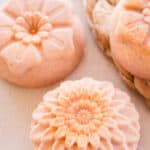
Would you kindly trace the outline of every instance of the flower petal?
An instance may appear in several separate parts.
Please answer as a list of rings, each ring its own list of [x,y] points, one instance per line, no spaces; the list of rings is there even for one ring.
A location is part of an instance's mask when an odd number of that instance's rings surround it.
[[[48,40],[43,41],[43,52],[46,58],[49,59],[59,59],[64,57],[64,52],[66,57],[66,55],[68,55],[72,54],[73,49],[74,51],[73,36],[73,32],[71,28],[60,28],[62,29],[57,29],[53,30],[50,34],[50,36]]]
[[[114,127],[111,131],[112,139],[113,141],[119,143],[123,143],[125,140],[125,135],[116,127]]]
[[[49,119],[51,115],[50,112],[47,111],[48,108],[41,108],[43,107],[39,108],[40,109],[32,114],[32,119],[33,117],[34,121],[36,121],[43,125],[48,125],[49,123]]]
[[[65,48],[68,48],[70,50],[68,51],[73,51],[74,50],[73,37],[73,32],[72,28],[68,28],[70,27],[66,28],[56,29],[51,32],[51,34],[55,39],[59,39],[57,40],[61,42],[64,44]]]
[[[108,100],[112,99],[112,98],[115,93],[115,89],[113,85],[111,83],[107,82],[103,81],[105,82],[100,82],[99,85],[100,93],[101,91],[103,98],[104,96],[104,99]]]
[[[55,141],[54,144],[53,144],[51,149],[49,150],[64,150],[65,148],[65,146],[63,142],[59,141]]]
[[[106,127],[102,127],[100,128],[98,133],[101,138],[105,139],[109,139],[110,135],[110,134],[107,128]]]
[[[52,142],[50,142],[48,143],[44,144],[46,143],[41,143],[39,147],[34,149],[41,150],[50,150],[50,149]]]
[[[125,102],[129,102],[130,101],[130,97],[128,96],[129,95],[123,92],[118,89],[115,90],[114,100],[117,100],[122,102],[123,98]]]
[[[88,149],[87,148],[88,143],[88,139],[86,135],[79,135],[78,138],[78,142],[77,140],[78,147],[84,150]]]
[[[118,112],[117,111],[117,110],[113,112],[112,115],[112,119],[113,119],[119,124],[125,124],[129,122],[131,120],[127,119],[130,117],[123,115],[125,114],[122,114]]]
[[[56,138],[61,138],[66,136],[67,128],[65,127],[59,127],[56,132],[55,135]]]
[[[31,134],[30,132],[31,138],[31,140],[35,143],[37,143],[41,141],[42,136],[45,129],[45,127],[38,124],[38,125],[35,126],[31,128]]]
[[[17,75],[21,75],[22,74],[36,65],[38,65],[41,61],[41,56],[36,47],[32,45],[27,46],[22,44],[23,43],[17,42],[16,42],[3,49],[3,51],[1,51],[0,55],[6,62],[7,63],[10,70],[11,71],[15,74]]]
[[[53,130],[52,128],[47,128],[49,129],[46,129],[43,133],[41,138],[42,142],[48,142],[52,141],[54,137]]]
[[[45,102],[56,102],[57,100],[57,95],[58,93],[56,91],[52,90],[48,92],[44,95],[44,98],[43,98]]]
[[[64,118],[62,117],[56,117],[56,118],[51,120],[50,122],[51,126],[55,127],[59,127],[64,125]]]
[[[131,11],[128,11],[121,13],[119,22],[117,26],[116,27],[115,32],[114,30],[116,38],[122,41],[128,41],[129,43],[142,44],[143,44],[149,33],[149,25],[145,23],[141,20],[143,20],[143,15],[139,13]],[[141,36],[138,36],[139,35]]]
[[[50,0],[45,0],[45,3],[42,10],[44,13],[49,15],[49,21],[54,25],[63,25],[70,24],[70,23],[72,19],[72,12],[69,6],[68,5],[69,2],[66,3],[65,1],[55,0],[48,1]]]
[[[93,147],[99,148],[100,146],[100,138],[97,134],[93,134],[89,136],[89,141]]]
[[[5,29],[3,30],[2,31],[0,27],[0,48],[2,48],[4,46],[10,41],[13,36],[13,32],[12,31],[7,29],[6,31]]]
[[[100,142],[100,149],[103,150],[116,150],[118,149],[113,149],[112,145],[110,140],[101,139]]]
[[[139,129],[138,131],[137,128],[133,125],[128,126],[130,125],[126,126],[128,125],[122,125],[121,127],[120,125],[120,129],[123,133],[124,132],[126,140],[126,141],[136,143],[134,142],[138,141],[139,137],[140,137],[139,133]]]
[[[119,113],[125,116],[125,117],[129,117],[130,116],[129,120],[134,121],[135,121],[139,120],[139,116],[137,112],[133,109],[131,109],[135,106],[126,106],[126,108],[123,108],[119,110]]]
[[[6,27],[7,28],[11,28],[14,24],[14,20],[9,17],[9,16],[2,12],[0,12],[0,21],[1,19],[0,24],[0,28],[5,28]]]
[[[128,150],[129,149],[128,145],[124,143],[120,143],[120,144],[114,142],[113,145],[113,150]],[[132,146],[130,144],[130,149],[135,150],[133,149],[138,149],[136,148],[131,148]],[[137,145],[136,144],[136,146],[137,146]]]
[[[46,0],[26,0],[26,6],[28,9],[28,11],[40,11],[43,5],[43,2]]]
[[[71,147],[76,143],[77,139],[77,135],[74,133],[71,132],[67,133],[65,141],[65,144],[68,145],[66,146],[70,148]]]
[[[24,13],[26,9],[26,7],[24,6],[26,6],[25,2],[27,1],[25,0],[10,0],[6,6],[5,6],[4,10],[8,12],[11,16],[17,17],[24,14]]]
[[[50,39],[43,41],[42,45],[43,47],[43,51],[45,58],[50,59],[59,59],[63,56],[61,55],[63,48],[64,50],[64,46],[59,44],[59,46],[53,39],[53,41]]]

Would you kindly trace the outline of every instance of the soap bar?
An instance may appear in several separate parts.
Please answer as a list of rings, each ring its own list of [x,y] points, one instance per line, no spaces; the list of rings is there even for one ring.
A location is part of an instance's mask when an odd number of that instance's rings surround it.
[[[93,79],[89,78],[85,78],[75,81],[66,81],[60,85],[60,87],[48,92],[43,98],[43,100],[38,106],[33,113],[32,117],[32,121],[30,135],[34,148],[34,150],[100,150],[137,150],[138,143],[140,135],[139,115],[127,94],[114,87],[110,82],[101,81],[97,81]]]
[[[138,0],[134,0],[132,1],[128,0],[124,0],[119,3],[114,12],[112,16],[112,23],[110,32],[110,36],[111,50],[112,56],[116,64],[118,64],[124,71],[124,76],[126,76],[126,79],[131,79],[131,81],[135,89],[137,89],[144,97],[148,99],[147,102],[150,107],[150,83],[149,85],[150,77],[150,40],[149,36],[150,26],[150,4],[149,0],[142,1]],[[128,74],[132,78],[128,78]]]
[[[39,87],[49,85],[59,81],[65,77],[72,72],[74,68],[78,65],[82,56],[85,45],[85,41],[84,34],[81,22],[74,12],[71,4],[66,0],[10,0],[0,11],[0,76],[3,78],[17,85],[25,87]]]
[[[111,57],[110,46],[109,36],[111,23],[111,18],[114,11],[119,1],[120,0],[84,0],[85,14],[86,12],[87,19],[89,24],[91,28],[91,30],[95,38],[97,43],[101,50],[103,50],[104,54],[105,54],[109,57]]]
[[[115,0],[85,0],[85,8],[89,24],[94,35],[97,43],[101,50],[103,50],[104,54],[110,58],[115,65],[119,72],[124,82],[132,89],[138,91],[141,95],[145,97],[145,101],[148,107],[150,107],[150,65],[148,65],[150,62],[150,57],[149,48],[150,50],[149,41],[149,29],[150,21],[149,17],[150,13],[150,4],[148,0],[121,0],[123,1]]]

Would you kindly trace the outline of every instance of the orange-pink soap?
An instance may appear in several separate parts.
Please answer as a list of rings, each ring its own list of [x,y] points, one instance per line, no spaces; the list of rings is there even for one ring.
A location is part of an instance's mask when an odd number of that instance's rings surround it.
[[[113,14],[112,20],[111,33],[110,35],[111,47],[112,54],[115,60],[126,70],[134,76],[138,78],[143,80],[148,81],[150,80],[150,31],[150,1],[148,0],[122,0],[116,8]]]
[[[94,79],[85,78],[80,80],[74,81],[67,81],[63,83],[57,88],[47,93],[44,97],[42,102],[41,102],[33,113],[32,118],[33,118],[31,127],[30,136],[35,150],[137,150],[138,143],[140,135],[139,115],[127,94],[114,87],[111,83],[107,82],[92,80]]]
[[[84,34],[81,22],[74,12],[72,7],[69,1],[65,0],[10,0],[0,11],[0,76],[5,79],[17,85],[25,87],[39,87],[48,85],[56,82],[62,79],[72,72],[74,68],[78,65],[82,56],[85,45],[85,41]]]

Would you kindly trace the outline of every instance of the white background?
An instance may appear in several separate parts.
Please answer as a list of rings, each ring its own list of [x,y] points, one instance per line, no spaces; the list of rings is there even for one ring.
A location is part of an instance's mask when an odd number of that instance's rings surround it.
[[[41,89],[25,89],[17,87],[6,82],[0,79],[0,150],[33,150],[32,146],[29,139],[29,131],[31,119],[32,112],[41,100],[43,95],[46,91],[51,89],[53,87],[49,87]],[[127,92],[131,97],[134,104],[135,102],[136,107],[140,114],[141,134],[141,138],[138,150],[150,150],[150,113],[147,107],[143,104],[144,99],[139,95],[135,92],[131,90],[127,87],[125,85],[120,78],[118,73],[115,68],[112,64],[102,53],[98,48],[91,34],[85,18],[81,0],[72,0],[74,4],[75,10],[80,17],[84,25],[85,32],[86,34],[87,46],[85,50],[85,54],[79,66],[70,76],[66,78],[66,80],[71,79],[73,80],[82,78],[83,77],[92,77],[98,80],[105,80],[113,82],[115,86]],[[0,0],[1,5],[7,0]]]

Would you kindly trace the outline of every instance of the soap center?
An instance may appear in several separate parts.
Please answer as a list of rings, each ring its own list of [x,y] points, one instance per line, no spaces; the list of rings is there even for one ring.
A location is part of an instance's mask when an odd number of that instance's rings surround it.
[[[30,43],[38,44],[41,43],[42,40],[48,37],[49,33],[52,29],[52,25],[49,21],[49,20],[48,16],[46,16],[39,12],[27,12],[22,16],[21,16],[16,19],[16,23],[13,26],[14,35],[17,40],[21,40],[25,43],[27,44]]]
[[[34,27],[31,27],[29,31],[29,33],[34,34],[36,34],[38,31],[38,29]]]
[[[81,124],[85,124],[90,123],[88,122],[92,119],[92,115],[90,110],[88,109],[90,108],[85,108],[81,109],[77,112],[76,117],[77,121]]]
[[[65,95],[64,103],[61,105],[61,103],[59,104],[63,107],[66,106],[64,107],[66,108],[62,108],[62,114],[60,112],[60,116],[61,118],[63,113],[64,116],[65,124],[72,132],[77,132],[77,134],[89,134],[93,132],[97,132],[101,125],[102,126],[103,125],[105,121],[109,119],[110,117],[111,110],[109,110],[109,102],[106,100],[104,98],[100,91],[101,90],[94,90],[89,91],[86,89],[82,88],[79,92],[81,93],[74,93],[74,91],[69,94]]]

